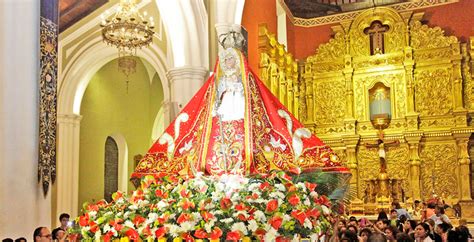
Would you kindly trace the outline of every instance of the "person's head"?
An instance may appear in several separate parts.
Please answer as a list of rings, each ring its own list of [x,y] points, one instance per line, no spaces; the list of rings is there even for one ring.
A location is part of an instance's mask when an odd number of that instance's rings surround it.
[[[427,223],[431,232],[432,230],[433,232],[435,224],[434,220],[430,219],[426,220],[425,223]]]
[[[368,241],[369,242],[386,242],[387,240],[386,236],[384,234],[380,233],[373,233],[369,236]]]
[[[402,208],[399,202],[395,201],[393,202],[392,203],[392,208],[395,209],[401,209]]]
[[[347,231],[350,231],[356,234],[358,233],[358,229],[355,225],[349,224],[347,227]]]
[[[405,214],[401,214],[403,215],[400,215],[399,220],[401,224],[406,223],[404,222],[408,219],[407,218]]]
[[[349,220],[348,225],[352,225],[357,227],[358,226],[358,222],[356,217],[352,216],[349,218]]]
[[[13,242],[13,239],[9,238],[6,238],[1,241],[3,242]]]
[[[27,242],[27,239],[23,237],[22,237],[15,239],[15,242]]]
[[[69,221],[70,217],[70,215],[66,213],[62,213],[59,218],[60,224],[61,222],[61,227],[66,227]]]
[[[393,227],[393,226],[389,226],[384,229],[384,233],[385,233],[388,240],[395,240],[395,239],[397,232],[396,228]]]
[[[344,220],[339,220],[338,224],[338,228],[340,232],[341,230],[341,229],[346,227],[346,221]]]
[[[471,235],[468,228],[466,226],[462,225],[458,227],[454,230],[458,233],[459,241],[467,241],[471,236]]]
[[[369,237],[372,233],[372,232],[369,228],[365,228],[361,230],[359,234],[360,237],[363,242],[367,242]]]
[[[385,229],[386,225],[386,224],[383,219],[379,219],[381,220],[377,220],[377,223],[376,221],[375,225],[378,229],[383,231]]]
[[[377,220],[386,219],[388,219],[388,217],[385,211],[381,210],[383,211],[380,211],[378,215]]]
[[[437,216],[441,215],[445,213],[444,207],[440,206],[436,206],[435,211],[435,212]]]
[[[396,241],[399,242],[412,242],[414,241],[408,234],[404,233],[398,233],[396,237]]]
[[[340,241],[343,242],[358,242],[358,239],[357,234],[349,230],[348,230],[344,232],[341,237]]]
[[[33,239],[35,242],[52,241],[52,236],[48,228],[44,227],[39,227],[34,230]]]
[[[419,223],[415,228],[415,234],[414,232],[415,238],[423,239],[429,236],[430,230],[430,226],[428,224],[424,223]]]
[[[52,239],[55,240],[59,240],[64,238],[66,234],[66,231],[61,228],[57,228],[52,231]]]
[[[448,231],[451,227],[452,226],[447,223],[444,223],[443,221],[443,223],[436,225],[435,230],[436,233],[441,235],[442,234],[447,233]]]
[[[406,232],[413,231],[415,229],[416,225],[417,225],[415,220],[407,220],[403,223],[403,227],[405,231]]]
[[[396,219],[398,217],[397,212],[395,209],[392,209],[390,212],[390,219]]]

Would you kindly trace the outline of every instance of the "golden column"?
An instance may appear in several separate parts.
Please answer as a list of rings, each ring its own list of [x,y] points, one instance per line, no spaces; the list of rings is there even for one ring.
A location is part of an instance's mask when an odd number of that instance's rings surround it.
[[[344,62],[345,68],[343,69],[344,77],[346,85],[346,110],[344,122],[345,128],[347,133],[355,134],[356,132],[356,123],[355,125],[356,120],[354,116],[354,99],[353,80],[353,76],[354,70],[352,67],[352,59],[350,55],[346,55],[344,58]]]
[[[350,182],[350,189],[356,191],[357,197],[360,197],[359,191],[359,187],[358,180],[359,182],[358,173],[358,164],[357,160],[356,151],[357,145],[359,141],[359,135],[346,135],[348,136],[343,136],[343,141],[346,147],[347,163],[347,165],[350,170],[352,174],[352,176]]]
[[[405,138],[409,146],[409,154],[410,174],[409,178],[410,184],[412,191],[411,197],[415,200],[422,200],[420,185],[420,179],[421,181],[420,172],[421,160],[419,156],[419,152],[420,141],[423,134],[422,132],[417,132],[413,133],[406,133]]]
[[[459,173],[460,183],[459,181],[460,200],[472,200],[470,192],[470,162],[468,150],[468,145],[470,133],[464,133],[462,134],[454,134],[454,135],[458,149],[458,155]]]

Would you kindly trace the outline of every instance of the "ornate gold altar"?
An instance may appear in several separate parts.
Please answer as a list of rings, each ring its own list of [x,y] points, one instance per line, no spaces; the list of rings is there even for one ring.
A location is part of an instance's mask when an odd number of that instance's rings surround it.
[[[435,195],[461,205],[463,218],[474,218],[474,208],[472,204],[470,178],[471,165],[469,144],[473,142],[471,135],[474,129],[471,121],[474,109],[473,73],[471,69],[474,62],[471,57],[474,53],[474,37],[469,44],[461,43],[455,36],[446,36],[443,30],[438,27],[430,27],[420,23],[424,13],[398,12],[391,8],[378,7],[359,14],[355,19],[342,22],[333,27],[334,35],[328,43],[320,45],[315,54],[298,65],[296,61],[263,25],[259,32],[260,76],[296,117],[334,149],[352,171],[353,210],[367,214],[376,213],[377,207],[370,191],[379,174],[380,158],[378,149],[365,145],[379,140],[376,130],[370,120],[370,99],[369,90],[379,83],[390,89],[391,124],[384,130],[385,135],[382,142],[395,142],[399,144],[385,147],[388,179],[396,180],[397,197],[401,201],[409,204],[415,200],[426,200]],[[389,195],[390,199],[395,199],[394,195]]]

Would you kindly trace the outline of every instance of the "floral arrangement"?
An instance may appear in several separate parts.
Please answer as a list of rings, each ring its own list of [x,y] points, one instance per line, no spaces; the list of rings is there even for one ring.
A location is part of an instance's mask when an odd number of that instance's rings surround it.
[[[173,176],[147,176],[142,179],[140,187],[129,197],[120,192],[114,193],[111,204],[103,200],[93,204],[84,204],[84,214],[77,219],[81,235],[86,239],[101,239],[105,241],[125,237],[131,240],[146,239],[181,238],[186,241],[192,241],[196,239],[221,240],[239,240],[245,237],[265,241],[299,241],[299,237],[309,237],[313,242],[332,232],[330,220],[333,214],[330,199],[315,192],[316,184],[308,182],[292,182],[292,178],[283,171],[279,171],[250,178],[225,174],[219,177],[207,177],[199,175],[193,178],[185,179]]]

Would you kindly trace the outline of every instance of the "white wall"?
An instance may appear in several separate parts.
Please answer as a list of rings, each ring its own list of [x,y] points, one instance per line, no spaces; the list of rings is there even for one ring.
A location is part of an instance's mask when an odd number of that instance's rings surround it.
[[[39,12],[39,0],[2,0],[0,4],[0,239],[7,237],[15,238],[23,236],[30,240],[34,229],[39,226],[51,226],[51,206],[50,197],[44,198],[40,186],[37,182],[38,132],[38,88]]]

